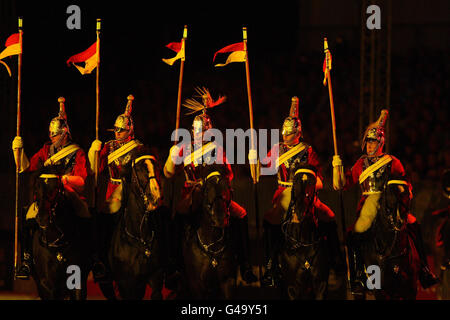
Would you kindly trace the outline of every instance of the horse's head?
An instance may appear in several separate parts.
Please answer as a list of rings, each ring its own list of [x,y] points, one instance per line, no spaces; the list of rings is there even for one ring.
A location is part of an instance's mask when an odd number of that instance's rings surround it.
[[[402,178],[390,177],[385,186],[381,201],[381,217],[386,225],[393,229],[400,230],[407,220],[407,216],[410,208],[410,196],[407,182]]]
[[[211,226],[222,228],[228,225],[229,218],[230,214],[229,209],[232,198],[232,189],[228,178],[219,170],[210,170],[204,178],[203,181],[203,191],[202,208],[203,214],[208,217]]]
[[[300,218],[304,217],[308,212],[313,212],[312,207],[315,198],[316,192],[316,170],[313,166],[307,165],[301,164],[303,165],[298,165],[295,169],[291,194],[291,206],[294,213]]]
[[[140,199],[144,205],[145,211],[153,211],[161,205],[161,194],[159,178],[154,164],[156,160],[155,157],[148,155],[144,155],[133,159],[131,171],[131,182],[129,185],[130,191],[134,193],[138,199]]]
[[[56,174],[51,171],[46,171],[50,173],[45,173],[42,170],[35,182],[35,195],[38,207],[38,218],[41,226],[46,226],[50,223],[52,218],[55,214],[57,206],[62,204],[64,197],[64,189],[63,185],[61,181],[61,176]]]

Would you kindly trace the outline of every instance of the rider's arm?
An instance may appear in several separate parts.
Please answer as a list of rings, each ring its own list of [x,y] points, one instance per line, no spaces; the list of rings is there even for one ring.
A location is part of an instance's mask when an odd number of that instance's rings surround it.
[[[315,167],[317,172],[316,185],[316,190],[319,190],[323,188],[323,180],[322,169],[320,165],[317,153],[313,150],[311,146],[307,149],[308,155],[308,164],[309,164]]]
[[[65,188],[69,191],[74,191],[80,194],[84,191],[85,180],[88,174],[87,160],[85,152],[81,149],[79,149],[76,154],[75,159],[75,163],[71,173],[65,175],[60,179],[63,183]]]

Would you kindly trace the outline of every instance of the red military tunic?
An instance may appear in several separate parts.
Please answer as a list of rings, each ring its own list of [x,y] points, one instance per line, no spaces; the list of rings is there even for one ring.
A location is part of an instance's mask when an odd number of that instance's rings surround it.
[[[192,155],[191,151],[195,153],[194,144],[188,145],[182,145],[178,155],[180,160],[184,161],[178,167],[182,165],[186,177],[186,181],[182,191],[182,199],[188,197],[191,193],[194,187],[193,183],[199,180],[204,176],[203,172],[209,164],[219,165],[224,168],[225,176],[229,179],[230,185],[234,175],[231,166],[228,161],[222,147],[211,142],[203,145],[205,149],[212,144],[216,145],[212,151],[206,152],[203,155],[201,161],[192,161],[188,158]],[[230,209],[230,213],[232,217],[242,218],[246,216],[246,210],[235,202],[231,200]],[[197,159],[200,157],[194,157]]]
[[[122,172],[125,165],[127,165],[132,158],[131,151],[123,155],[108,165],[108,156],[113,152],[121,147],[134,139],[131,136],[123,141],[112,140],[105,143],[100,153],[99,158],[99,173],[103,173],[106,168],[109,172],[109,179],[107,183],[107,188],[105,198],[104,200],[108,200],[110,198],[114,191],[121,183]],[[144,147],[138,140],[134,140],[137,142],[138,146],[132,150],[140,149]]]
[[[344,191],[348,189],[352,186],[359,183],[359,178],[362,173],[368,166],[367,160],[367,156],[365,155],[360,158],[357,161],[350,170],[347,170],[345,174],[346,179],[346,183],[344,187]],[[392,160],[387,166],[388,171],[391,176],[401,177],[406,178],[406,173],[403,166],[399,160],[395,156],[390,155]],[[361,198],[357,207],[357,211],[358,215],[367,197],[367,195],[362,194]],[[408,187],[411,192],[412,190],[412,185],[408,181]],[[411,224],[412,216],[407,218]]]
[[[62,175],[79,176],[85,181],[88,174],[87,159],[85,152],[81,148],[76,151],[74,155],[69,155],[62,159],[56,164],[60,164],[63,160],[65,163],[62,170],[64,170],[58,174]],[[51,142],[47,142],[36,154],[34,154],[30,160],[30,165],[26,171],[32,172],[38,170],[50,156],[49,154],[50,152]],[[80,198],[84,200],[85,198],[81,193],[74,190],[78,194]]]
[[[305,144],[305,149],[294,156],[280,165],[278,169],[278,187],[272,199],[272,203],[275,204],[283,191],[288,187],[286,183],[292,183],[293,176],[294,174],[293,170],[296,163],[300,163],[307,164],[312,166],[316,169],[317,173],[317,177],[323,181],[322,169],[319,163],[317,154],[310,145]],[[271,150],[268,153],[266,159],[262,162],[264,162],[264,166],[270,166],[271,163],[270,159],[272,154],[276,154],[277,149],[278,151],[278,157],[282,156],[286,152],[294,147],[288,148],[284,143],[280,143],[273,146]]]

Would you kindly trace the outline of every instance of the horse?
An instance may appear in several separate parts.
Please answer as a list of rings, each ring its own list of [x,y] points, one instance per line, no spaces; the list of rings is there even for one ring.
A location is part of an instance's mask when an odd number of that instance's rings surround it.
[[[450,300],[450,213],[450,207],[449,207],[434,211],[433,214],[434,215],[442,216],[440,222],[436,231],[436,249],[437,253],[435,261],[440,265],[440,275],[441,283],[438,289],[438,295],[439,299],[444,300]]]
[[[140,300],[144,298],[147,284],[152,288],[151,300],[161,300],[163,287],[165,258],[164,239],[163,231],[167,214],[161,204],[159,176],[155,172],[154,166],[155,160],[154,156],[145,155],[132,159],[130,174],[126,174],[122,181],[124,188],[123,210],[121,209],[120,216],[112,237],[108,257],[113,279],[116,284],[120,297],[125,300]]]
[[[85,300],[87,296],[87,279],[90,268],[89,252],[85,249],[90,245],[84,236],[80,218],[76,214],[72,204],[66,196],[64,187],[61,181],[61,175],[55,174],[59,170],[49,169],[40,169],[34,184],[35,195],[38,209],[35,219],[38,227],[32,238],[33,261],[32,274],[36,284],[39,296],[42,300],[60,300],[64,299],[79,300]]]
[[[184,285],[189,298],[196,299],[229,299],[233,296],[237,272],[237,263],[232,242],[232,227],[229,223],[230,219],[229,207],[232,199],[232,190],[228,178],[224,175],[219,166],[209,165],[198,187],[200,196],[198,208],[194,208],[190,220],[186,225],[183,238],[182,249],[184,264],[184,278],[186,282]]]
[[[291,194],[291,200],[287,211],[283,214],[281,227],[283,238],[279,254],[280,273],[281,279],[280,287],[283,298],[294,300],[314,299],[321,300],[326,298],[328,287],[329,265],[328,258],[330,254],[324,235],[319,226],[319,221],[314,209],[314,201],[316,194],[316,171],[314,167],[304,164],[296,165]]]
[[[415,300],[417,292],[417,283],[420,265],[418,254],[413,241],[408,234],[407,225],[407,217],[409,210],[409,194],[406,182],[402,178],[388,177],[379,200],[379,208],[376,216],[371,226],[364,236],[366,239],[361,244],[361,248],[362,260],[366,269],[371,265],[378,266],[381,273],[380,287],[372,291],[376,300],[398,299]]]

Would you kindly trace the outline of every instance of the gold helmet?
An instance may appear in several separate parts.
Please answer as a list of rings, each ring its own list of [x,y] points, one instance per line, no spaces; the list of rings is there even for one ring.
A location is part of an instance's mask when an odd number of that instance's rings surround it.
[[[367,140],[374,140],[378,141],[377,149],[372,153],[375,154],[384,147],[385,139],[385,127],[388,115],[388,110],[384,109],[381,112],[380,116],[377,121],[371,124],[367,127],[363,136],[362,147],[362,151],[364,151],[366,146]]]
[[[134,128],[133,121],[131,116],[132,108],[132,101],[134,100],[134,96],[130,94],[127,98],[128,101],[125,110],[125,112],[117,117],[114,124],[114,129],[110,129],[110,131],[119,132],[124,131],[128,131],[132,137],[134,134]]]
[[[299,101],[298,97],[294,96],[291,100],[291,104],[289,116],[284,120],[282,128],[282,135],[284,136],[294,134],[301,137],[302,133],[302,129],[301,122],[299,118]]]
[[[187,115],[193,114],[200,111],[203,112],[195,117],[192,126],[192,130],[194,134],[204,132],[212,128],[212,123],[210,117],[206,114],[206,110],[214,107],[221,104],[226,101],[226,96],[220,96],[215,102],[212,98],[208,89],[204,88],[197,87],[195,89],[198,95],[197,97],[201,98],[202,102],[192,99],[187,99],[183,105],[184,106],[192,111],[187,113]]]
[[[68,134],[69,134],[70,137],[70,132],[69,127],[67,121],[67,116],[65,110],[65,104],[64,106],[65,98],[61,97],[57,99],[59,103],[60,104],[58,116],[53,118],[50,123],[49,126],[49,137],[51,138],[61,134],[61,135]]]

